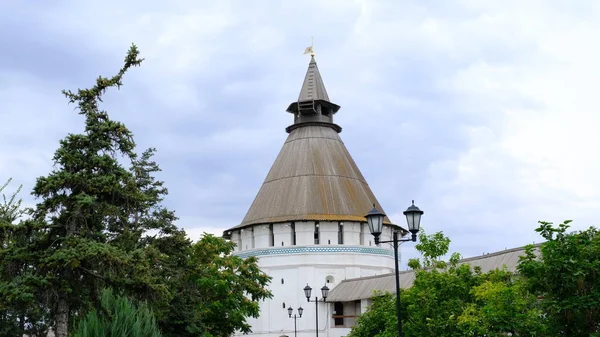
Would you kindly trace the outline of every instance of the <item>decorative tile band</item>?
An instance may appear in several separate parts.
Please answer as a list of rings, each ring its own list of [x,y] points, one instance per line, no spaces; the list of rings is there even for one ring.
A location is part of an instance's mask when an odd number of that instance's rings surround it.
[[[388,249],[371,247],[353,246],[292,246],[290,247],[273,247],[262,249],[251,250],[249,251],[235,252],[232,254],[244,258],[255,256],[259,257],[262,256],[293,254],[316,253],[348,253],[369,254],[390,256],[393,257],[394,252]]]

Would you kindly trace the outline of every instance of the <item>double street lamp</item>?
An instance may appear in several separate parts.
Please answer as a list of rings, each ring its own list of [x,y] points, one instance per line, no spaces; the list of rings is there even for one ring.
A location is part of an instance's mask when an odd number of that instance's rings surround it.
[[[417,242],[417,234],[420,229],[420,223],[421,217],[424,212],[414,205],[414,199],[411,206],[407,210],[403,212],[407,220],[408,229],[411,234],[411,238],[407,239],[398,239],[398,231],[393,231],[393,240],[387,241],[380,241],[380,236],[382,232],[384,218],[386,215],[375,207],[375,204],[366,216],[367,221],[371,233],[374,237],[375,244],[378,245],[381,243],[392,243],[394,247],[395,265],[396,300],[397,312],[397,324],[399,337],[403,337],[401,316],[400,291],[398,257],[398,250],[400,242],[406,242],[408,241]]]
[[[298,317],[295,313],[294,315],[293,313],[293,309],[291,306],[287,309],[289,317],[294,319],[294,336],[297,337],[297,326],[296,322],[297,318],[301,318],[304,310],[301,306],[297,309],[298,313]],[[293,315],[293,317],[292,318],[292,313]]]
[[[315,336],[319,337],[318,336],[318,308],[319,298],[315,296],[314,300],[311,301],[311,295],[312,289],[308,284],[303,289],[308,302],[313,302],[315,303],[315,317],[316,319]],[[330,290],[325,284],[321,289],[322,298],[322,302],[326,302],[326,298],[328,297],[329,291]],[[289,313],[289,308],[288,311]]]

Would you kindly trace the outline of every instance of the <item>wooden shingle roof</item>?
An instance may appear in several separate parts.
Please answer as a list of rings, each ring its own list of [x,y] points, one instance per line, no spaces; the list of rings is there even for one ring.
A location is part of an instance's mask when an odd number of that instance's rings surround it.
[[[254,224],[309,220],[334,221],[366,221],[364,216],[375,204],[378,209],[383,210],[335,129],[324,126],[305,126],[291,131],[256,197],[241,224],[233,228],[239,228]],[[392,224],[386,216],[385,223]]]
[[[240,224],[225,231],[223,236],[227,237],[230,230],[257,224],[266,224],[295,221],[351,221],[366,222],[365,215],[375,205],[379,210],[383,210],[345,146],[339,135],[341,128],[333,122],[333,115],[340,107],[330,101],[315,60],[311,58],[298,100],[290,105],[287,111],[294,114],[294,124],[286,129],[289,135],[245,217]],[[390,220],[386,217],[384,223],[391,224]]]

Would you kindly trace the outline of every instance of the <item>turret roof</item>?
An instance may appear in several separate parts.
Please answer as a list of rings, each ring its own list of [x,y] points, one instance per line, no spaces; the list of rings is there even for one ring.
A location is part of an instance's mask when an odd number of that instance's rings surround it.
[[[321,76],[316,62],[314,56],[311,56],[311,60],[299,95],[298,102],[318,100],[330,101],[327,92]]]
[[[379,209],[383,210],[341,139],[339,135],[340,128],[331,123],[315,122],[305,122],[288,129],[289,135],[241,224],[230,229],[241,228],[255,224],[265,224],[295,221],[353,221],[366,222],[365,215],[374,205]],[[331,103],[314,59],[312,56],[299,97],[300,104],[304,100],[323,101]],[[386,217],[383,222],[391,224],[390,220]]]

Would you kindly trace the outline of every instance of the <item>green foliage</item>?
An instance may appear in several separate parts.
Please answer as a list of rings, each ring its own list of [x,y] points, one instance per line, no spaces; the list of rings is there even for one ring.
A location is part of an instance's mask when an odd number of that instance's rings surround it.
[[[141,272],[150,272],[150,268],[143,270],[138,265],[150,265],[142,262],[155,252],[144,240],[144,234],[151,229],[160,231],[174,219],[159,205],[166,192],[161,182],[149,181],[148,177],[158,169],[149,160],[154,150],[146,150],[140,159],[135,151],[135,144],[132,133],[122,123],[114,121],[99,106],[106,89],[122,86],[122,76],[131,68],[143,62],[134,44],[126,56],[124,65],[117,75],[109,78],[99,77],[92,88],[63,92],[70,102],[76,104],[79,114],[85,118],[85,128],[83,133],[66,135],[54,155],[54,169],[47,176],[38,178],[32,193],[40,200],[32,213],[33,219],[26,226],[36,233],[26,250],[29,254],[23,257],[27,263],[35,268],[36,281],[48,284],[42,289],[55,297],[46,303],[56,322],[56,336],[65,337],[69,327],[69,314],[88,310],[97,303],[100,289],[105,285],[122,287],[146,297],[165,296],[163,289],[152,284],[152,276]],[[18,287],[23,288],[32,285],[27,283]]]
[[[405,336],[457,336],[465,336],[465,332],[459,324],[458,319],[462,312],[473,300],[472,288],[481,282],[482,277],[480,273],[472,270],[469,265],[462,265],[457,267],[453,267],[446,271],[441,271],[436,269],[428,270],[417,270],[413,286],[402,293],[401,301],[404,309],[403,314]]]
[[[411,269],[430,268],[446,268],[446,263],[440,259],[449,252],[450,239],[444,235],[441,231],[428,236],[423,228],[420,230],[419,237],[419,242],[414,247],[421,253],[422,257],[423,263],[418,259],[409,259],[408,265]],[[454,256],[454,252],[453,257],[454,260],[458,255]]]
[[[179,277],[174,279],[171,287],[181,296],[175,296],[169,305],[172,309],[162,321],[161,325],[165,336],[203,336],[207,334],[217,337],[231,336],[235,331],[250,332],[250,327],[246,321],[246,317],[258,317],[259,311],[259,302],[272,296],[271,292],[266,288],[270,280],[269,276],[259,270],[256,257],[244,259],[230,254],[234,248],[234,244],[221,238],[206,234],[201,240],[191,246],[189,250],[189,257]]]
[[[412,287],[401,291],[403,330],[405,337],[424,337],[505,336],[510,333],[521,336],[544,336],[545,327],[537,299],[509,272],[502,270],[496,270],[483,274],[479,268],[471,268],[468,264],[458,265],[459,255],[455,253],[451,256],[449,265],[439,259],[448,252],[450,240],[440,232],[429,236],[422,233],[420,237],[422,244],[416,246],[423,257],[426,269],[422,269],[420,260],[412,259],[412,266],[415,270],[415,279]],[[386,295],[373,297],[373,303],[369,308],[358,320],[348,337],[389,337],[398,335],[395,302],[395,296]]]
[[[5,258],[7,247],[11,244],[14,239],[11,234],[13,226],[21,211],[20,207],[21,200],[17,199],[18,191],[7,198],[3,192],[11,181],[10,178],[6,183],[0,186],[0,193],[2,196],[2,204],[0,204],[0,274],[5,278],[13,277],[14,273],[13,271],[16,266],[8,266]],[[5,336],[24,334],[24,332],[19,325],[19,319],[24,317],[23,307],[17,309],[13,302],[18,302],[16,294],[11,294],[10,290],[4,286],[0,286],[0,335]],[[16,299],[12,300],[8,297]]]
[[[2,199],[0,206],[0,336],[20,336],[26,334],[30,336],[45,336],[49,326],[48,312],[41,303],[45,300],[36,291],[36,286],[43,286],[33,272],[33,267],[25,263],[23,256],[27,254],[26,247],[35,235],[19,222],[22,217],[26,215],[26,211],[22,206],[22,199],[18,198],[21,186],[8,198],[3,192],[11,181],[10,178],[6,183],[0,186],[0,192]]]
[[[396,314],[396,299],[395,295],[389,293],[383,294],[378,294],[372,298],[372,302],[367,311],[360,316],[357,320],[357,324],[352,329],[349,337],[398,337]]]
[[[534,253],[535,247],[529,246],[519,265],[519,272],[525,279],[528,290],[542,298],[542,308],[547,318],[553,336],[585,337],[600,333],[600,232],[594,226],[586,230],[573,233],[567,233],[570,221],[565,221],[557,226],[549,222],[540,222],[540,227],[535,230],[547,241],[540,245],[540,258]]]
[[[25,214],[25,211],[22,207],[22,199],[18,198],[18,195],[22,188],[21,184],[17,189],[9,198],[3,193],[6,188],[11,182],[13,178],[9,178],[3,185],[0,185],[0,195],[2,195],[2,203],[0,203],[0,226],[7,226],[15,224],[15,222]],[[3,243],[6,238],[5,236],[8,231],[3,227],[0,239]]]
[[[474,302],[469,304],[463,311],[458,320],[462,330],[476,336],[500,337],[505,336],[509,333],[515,336],[546,336],[546,321],[543,317],[537,298],[526,290],[522,282],[516,280],[512,273],[501,270],[495,270],[485,276],[485,281],[473,288]]]
[[[145,302],[152,311],[163,336],[230,336],[236,329],[247,333],[250,328],[245,319],[259,315],[259,302],[272,296],[267,288],[270,278],[259,270],[256,258],[243,259],[231,255],[234,244],[223,239],[208,235],[194,245],[175,224],[176,215],[161,204],[168,191],[154,176],[161,170],[153,158],[155,150],[151,148],[138,154],[132,133],[124,124],[111,119],[108,113],[100,108],[103,96],[108,89],[121,87],[124,73],[143,62],[136,47],[132,45],[125,58],[124,65],[114,77],[97,77],[93,88],[62,92],[84,119],[84,130],[80,133],[67,134],[55,152],[53,169],[48,175],[38,178],[32,192],[37,199],[36,207],[25,211],[16,195],[4,199],[4,204],[0,204],[0,335],[21,335],[42,336],[49,326],[53,326],[57,337],[66,337],[74,328],[74,321],[101,307],[104,288],[108,287],[135,300]],[[85,322],[85,329],[92,331],[100,325],[100,312]]]
[[[145,303],[134,305],[128,298],[121,296],[115,296],[112,290],[106,289],[102,291],[100,305],[100,310],[93,310],[82,320],[78,324],[73,337],[110,337],[114,336],[127,337],[161,337],[161,335],[152,313]]]

